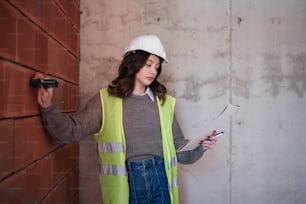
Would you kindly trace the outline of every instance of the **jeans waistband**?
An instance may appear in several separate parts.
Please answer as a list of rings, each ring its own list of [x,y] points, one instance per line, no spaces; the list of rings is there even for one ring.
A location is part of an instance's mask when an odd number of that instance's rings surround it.
[[[164,165],[164,159],[160,157],[156,156],[154,156],[149,158],[141,160],[133,161],[127,163],[127,169],[130,170],[134,170],[141,169],[150,168],[155,166]]]

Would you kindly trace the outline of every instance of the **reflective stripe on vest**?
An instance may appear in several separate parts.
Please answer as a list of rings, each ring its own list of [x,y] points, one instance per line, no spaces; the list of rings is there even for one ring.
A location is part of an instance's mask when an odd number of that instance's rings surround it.
[[[177,163],[177,157],[176,156],[172,158],[170,164],[171,166],[169,167],[173,167],[177,166],[178,161]]]
[[[107,153],[122,152],[122,153],[124,152],[124,148],[122,143],[120,142],[111,142],[107,143],[99,143],[98,146],[98,152],[101,153]]]
[[[106,175],[121,176],[127,176],[127,173],[126,166],[114,165],[100,165],[100,174]]]
[[[106,175],[121,176],[127,176],[127,173],[126,166],[118,165],[100,165],[100,174]],[[111,142],[109,143],[99,143],[98,146],[98,152],[101,153],[111,153],[122,152],[123,154],[124,149],[122,143],[118,142]]]
[[[178,186],[178,178],[177,176],[173,178],[172,177],[172,182],[170,187],[171,188],[169,189],[174,188]],[[177,158],[176,156],[172,158],[170,164],[171,165],[170,168],[172,168],[177,167],[178,161],[177,162]]]
[[[178,178],[176,177],[172,179],[172,186],[171,184],[170,188],[174,188],[178,186]]]

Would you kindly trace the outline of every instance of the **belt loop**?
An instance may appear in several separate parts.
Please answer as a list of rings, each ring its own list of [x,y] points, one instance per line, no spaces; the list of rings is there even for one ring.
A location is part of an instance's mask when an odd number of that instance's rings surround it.
[[[152,159],[151,159],[154,166],[156,166],[157,162],[156,161],[156,157],[154,157],[156,156],[152,157]]]

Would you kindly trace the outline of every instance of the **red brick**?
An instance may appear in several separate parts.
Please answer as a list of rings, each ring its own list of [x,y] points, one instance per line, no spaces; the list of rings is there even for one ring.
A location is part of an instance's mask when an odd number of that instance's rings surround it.
[[[70,35],[72,28],[72,24],[68,22],[68,20],[56,5],[51,1],[39,1],[32,0],[23,2],[19,1],[12,1],[16,6],[38,25],[40,26],[48,32],[55,38],[62,43],[68,48],[72,50],[71,44],[75,47],[75,44],[70,43],[71,39],[71,35]],[[48,11],[46,13],[42,12],[46,10]]]
[[[45,197],[45,198],[38,203],[42,204],[48,204],[48,197]]]
[[[0,133],[1,131],[0,138],[0,180],[5,176],[13,172],[14,168],[14,159],[13,161],[14,155],[14,121],[12,120],[0,120]]]
[[[71,82],[72,80],[72,82],[77,84],[78,82],[78,80],[79,76],[78,78],[79,63],[78,59],[74,56],[70,54],[68,54],[67,59],[67,65],[66,63],[67,69],[67,77],[68,77]]]
[[[67,79],[66,72],[67,66],[66,68],[67,60],[67,52],[59,43],[54,40],[50,38],[48,38],[48,72],[50,73],[54,73],[55,75],[65,79]]]
[[[71,16],[72,14],[72,21],[74,22],[74,26],[75,25],[77,30],[79,31],[80,29],[80,14],[81,16],[80,6],[79,2],[77,3],[75,3],[73,8],[72,6],[72,8],[73,10]]]
[[[69,47],[76,57],[79,58],[80,56],[80,39],[79,32],[74,29],[70,29],[69,31],[68,42]]]
[[[72,199],[69,203],[74,204],[78,204],[79,202],[78,203],[79,198],[79,194],[77,193]]]
[[[61,202],[70,203],[71,199],[75,204],[75,197],[78,192],[78,172],[77,163],[71,155],[75,155],[76,144],[64,146],[57,151],[42,159],[34,163],[25,169],[4,180],[0,185],[0,203],[24,203],[26,202],[31,203],[38,202],[47,196],[48,198],[48,202],[44,199],[43,203],[57,203]],[[55,173],[58,171],[64,172],[63,176],[55,178]],[[67,159],[63,161],[68,163],[61,163],[61,160],[55,156],[62,153],[61,157]],[[63,168],[58,168],[60,163]],[[73,163],[69,161],[73,159]]]
[[[7,179],[0,183],[0,203],[16,203],[33,202],[34,200],[30,194],[29,196],[29,194],[26,189],[27,189],[26,182],[27,184],[25,173],[26,175],[25,171],[23,171],[16,174],[15,174]]]
[[[7,62],[0,62],[0,104],[1,102],[0,111],[0,118],[13,117],[17,117],[21,116],[38,114],[39,112],[37,104],[36,90],[29,86],[29,80],[34,72],[31,70],[26,69],[14,64]]]
[[[74,25],[79,32],[80,28],[80,5],[74,2],[70,1],[68,2],[71,2],[71,6],[69,6],[69,12],[68,10],[69,16],[71,16],[72,21]]]
[[[15,174],[3,181],[0,185],[0,203],[37,203],[45,197],[50,190],[54,187],[53,179],[53,157],[47,157],[42,159],[25,169]]]
[[[64,83],[63,82],[61,95],[57,95],[55,101],[56,101],[63,112],[72,112],[77,111],[78,107],[78,96],[79,98],[78,91],[78,87],[75,85],[67,83]]]
[[[73,52],[75,56],[79,57],[79,43],[80,19],[80,14],[79,7],[74,1],[64,0],[57,0],[58,4],[62,9],[67,17],[65,21],[67,21],[62,23],[63,27],[65,24],[65,29],[63,29],[59,27],[58,31],[62,32],[60,33],[65,33],[65,37],[68,37],[66,38],[61,38],[62,42],[69,48],[69,50]],[[59,35],[57,34],[57,36],[61,36]]]
[[[78,104],[78,89],[79,47],[79,22],[79,1],[73,1],[67,9],[59,8],[59,1],[53,0],[38,1],[34,0],[23,1],[15,0],[9,0],[10,4],[0,0],[0,28],[6,28],[0,30],[0,56],[4,58],[0,63],[0,120],[0,132],[6,134],[0,136],[0,180],[0,203],[51,203],[47,192],[56,192],[57,187],[52,191],[55,184],[64,183],[55,200],[60,200],[67,203],[77,203],[78,169],[78,144],[64,145],[54,144],[43,129],[39,116],[29,117],[39,114],[36,89],[29,86],[28,82],[35,70],[49,73],[60,81],[60,86],[55,92],[56,102],[64,101],[61,106],[64,111],[69,112],[77,110]],[[12,116],[15,120],[6,120]],[[11,59],[13,63],[5,59]]]
[[[32,165],[28,168],[26,170],[27,190],[28,188],[29,194],[31,194],[35,199],[36,200],[40,200],[48,194],[51,190],[55,184],[54,183],[54,175],[53,170],[54,160],[53,155],[51,155],[40,160]]]
[[[59,40],[71,51],[76,55],[78,56],[78,47],[76,42],[78,42],[79,25],[80,19],[80,15],[79,8],[76,4],[75,2],[67,0],[57,0],[56,2],[64,13],[62,13],[62,17],[58,20],[58,25],[59,25],[56,29],[56,35]]]
[[[69,37],[69,31],[71,30],[72,24],[68,22],[67,18],[61,13],[59,14],[61,14],[57,19],[53,20],[56,21],[56,25],[57,25],[54,29],[56,39],[60,42],[65,45],[65,47],[71,50],[68,43]]]
[[[80,0],[73,0],[78,4],[76,5],[80,6]]]
[[[15,154],[15,169],[17,170],[29,164],[33,161],[38,159],[45,155],[60,144],[56,144],[46,132],[42,125],[40,117],[31,117],[33,118],[28,118],[16,120],[15,125],[15,148],[14,146]]]
[[[79,71],[80,63],[79,58],[77,59],[76,60],[74,64],[75,65],[74,72],[75,70],[73,77],[76,81],[76,84],[79,84]]]
[[[75,149],[74,144],[69,144],[71,145],[66,145],[55,152],[54,153],[54,183],[56,183],[61,180],[62,180],[64,176],[65,176],[76,166],[78,162],[78,158],[75,157]]]
[[[79,174],[78,170],[78,166],[77,166],[70,172],[69,173],[67,177],[67,184],[66,182],[67,193],[69,200],[73,199],[73,198],[78,192],[78,184],[79,186],[78,178],[79,180],[78,176]]]
[[[48,48],[47,55],[48,53],[47,62],[48,60],[47,67],[47,72],[71,82],[76,83],[78,82],[79,60],[74,56],[69,53],[66,48],[65,48],[52,38],[48,38]]]
[[[17,18],[17,62],[31,67],[35,67],[36,63],[36,59],[35,58],[37,50],[36,45],[36,35],[38,31],[34,24],[24,17]]]
[[[47,1],[43,3],[43,9],[44,13],[43,20],[43,24],[48,33],[49,33],[58,41],[59,41],[67,47],[68,47],[68,42],[67,44],[69,31],[71,25],[68,21],[68,20],[63,13],[60,8],[56,5],[54,1]]]
[[[16,117],[21,116],[39,114],[37,103],[36,94],[36,90],[29,86],[29,80],[34,72],[31,70],[26,69],[14,64],[7,62],[0,62],[0,104],[1,102],[0,111],[0,118],[11,117]]]
[[[36,51],[35,56],[37,69],[43,72],[47,72],[48,66],[48,38],[46,34],[38,31],[36,37]]]
[[[60,14],[58,9],[53,1],[47,0],[48,1],[43,1],[42,6],[42,14],[43,12],[42,18],[42,22],[43,26],[47,31],[49,33],[55,36],[55,27],[57,26],[56,23],[56,19],[60,18]]]
[[[69,203],[69,200],[67,194],[67,190],[66,185],[67,180],[65,179],[64,179],[56,186],[55,186],[53,190],[49,193],[48,198],[48,203]]]
[[[25,13],[26,16],[30,18],[37,24],[42,25],[42,20],[41,22],[42,14],[42,2],[44,1],[30,0],[25,1],[15,0],[11,0],[9,1],[17,7],[17,8],[21,10],[21,12]]]
[[[78,175],[77,168],[76,168],[69,172],[68,176],[63,177],[63,178],[58,184],[52,191],[48,196],[48,203],[75,203],[76,196],[78,192]]]
[[[33,195],[31,195],[28,188],[27,187],[27,180],[26,171],[22,171],[16,174],[15,174],[4,181],[5,182],[0,183],[0,203],[23,203],[27,202],[30,203],[34,202],[38,202],[39,201],[34,199]]]
[[[56,0],[58,3],[68,16],[71,21],[77,29],[78,31],[79,29],[80,15],[79,6],[75,1],[67,0]]]
[[[36,24],[41,27],[49,33],[56,39],[62,43],[68,48],[75,51],[75,45],[71,41],[71,37],[72,23],[79,32],[80,17],[79,6],[75,2],[71,1],[58,1],[58,3],[67,14],[66,16],[61,10],[54,2],[49,0],[47,1],[38,1],[34,0],[24,1],[11,0],[11,2],[23,12],[29,18]],[[74,20],[68,20],[68,18]]]
[[[13,60],[15,60],[16,52],[16,28],[17,14],[15,9],[5,1],[0,1],[0,52],[0,56]]]

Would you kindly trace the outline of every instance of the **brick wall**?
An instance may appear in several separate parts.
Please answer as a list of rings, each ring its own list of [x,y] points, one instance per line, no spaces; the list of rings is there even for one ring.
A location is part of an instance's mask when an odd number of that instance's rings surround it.
[[[44,130],[40,119],[36,96],[36,89],[29,86],[29,80],[35,72],[47,73],[59,81],[59,87],[55,92],[55,99],[63,112],[71,113],[77,110],[78,106],[79,37],[80,17],[79,9],[80,5],[79,0],[11,0],[7,1],[1,0],[0,5],[0,203],[78,203],[78,144],[65,145],[53,142]]]

